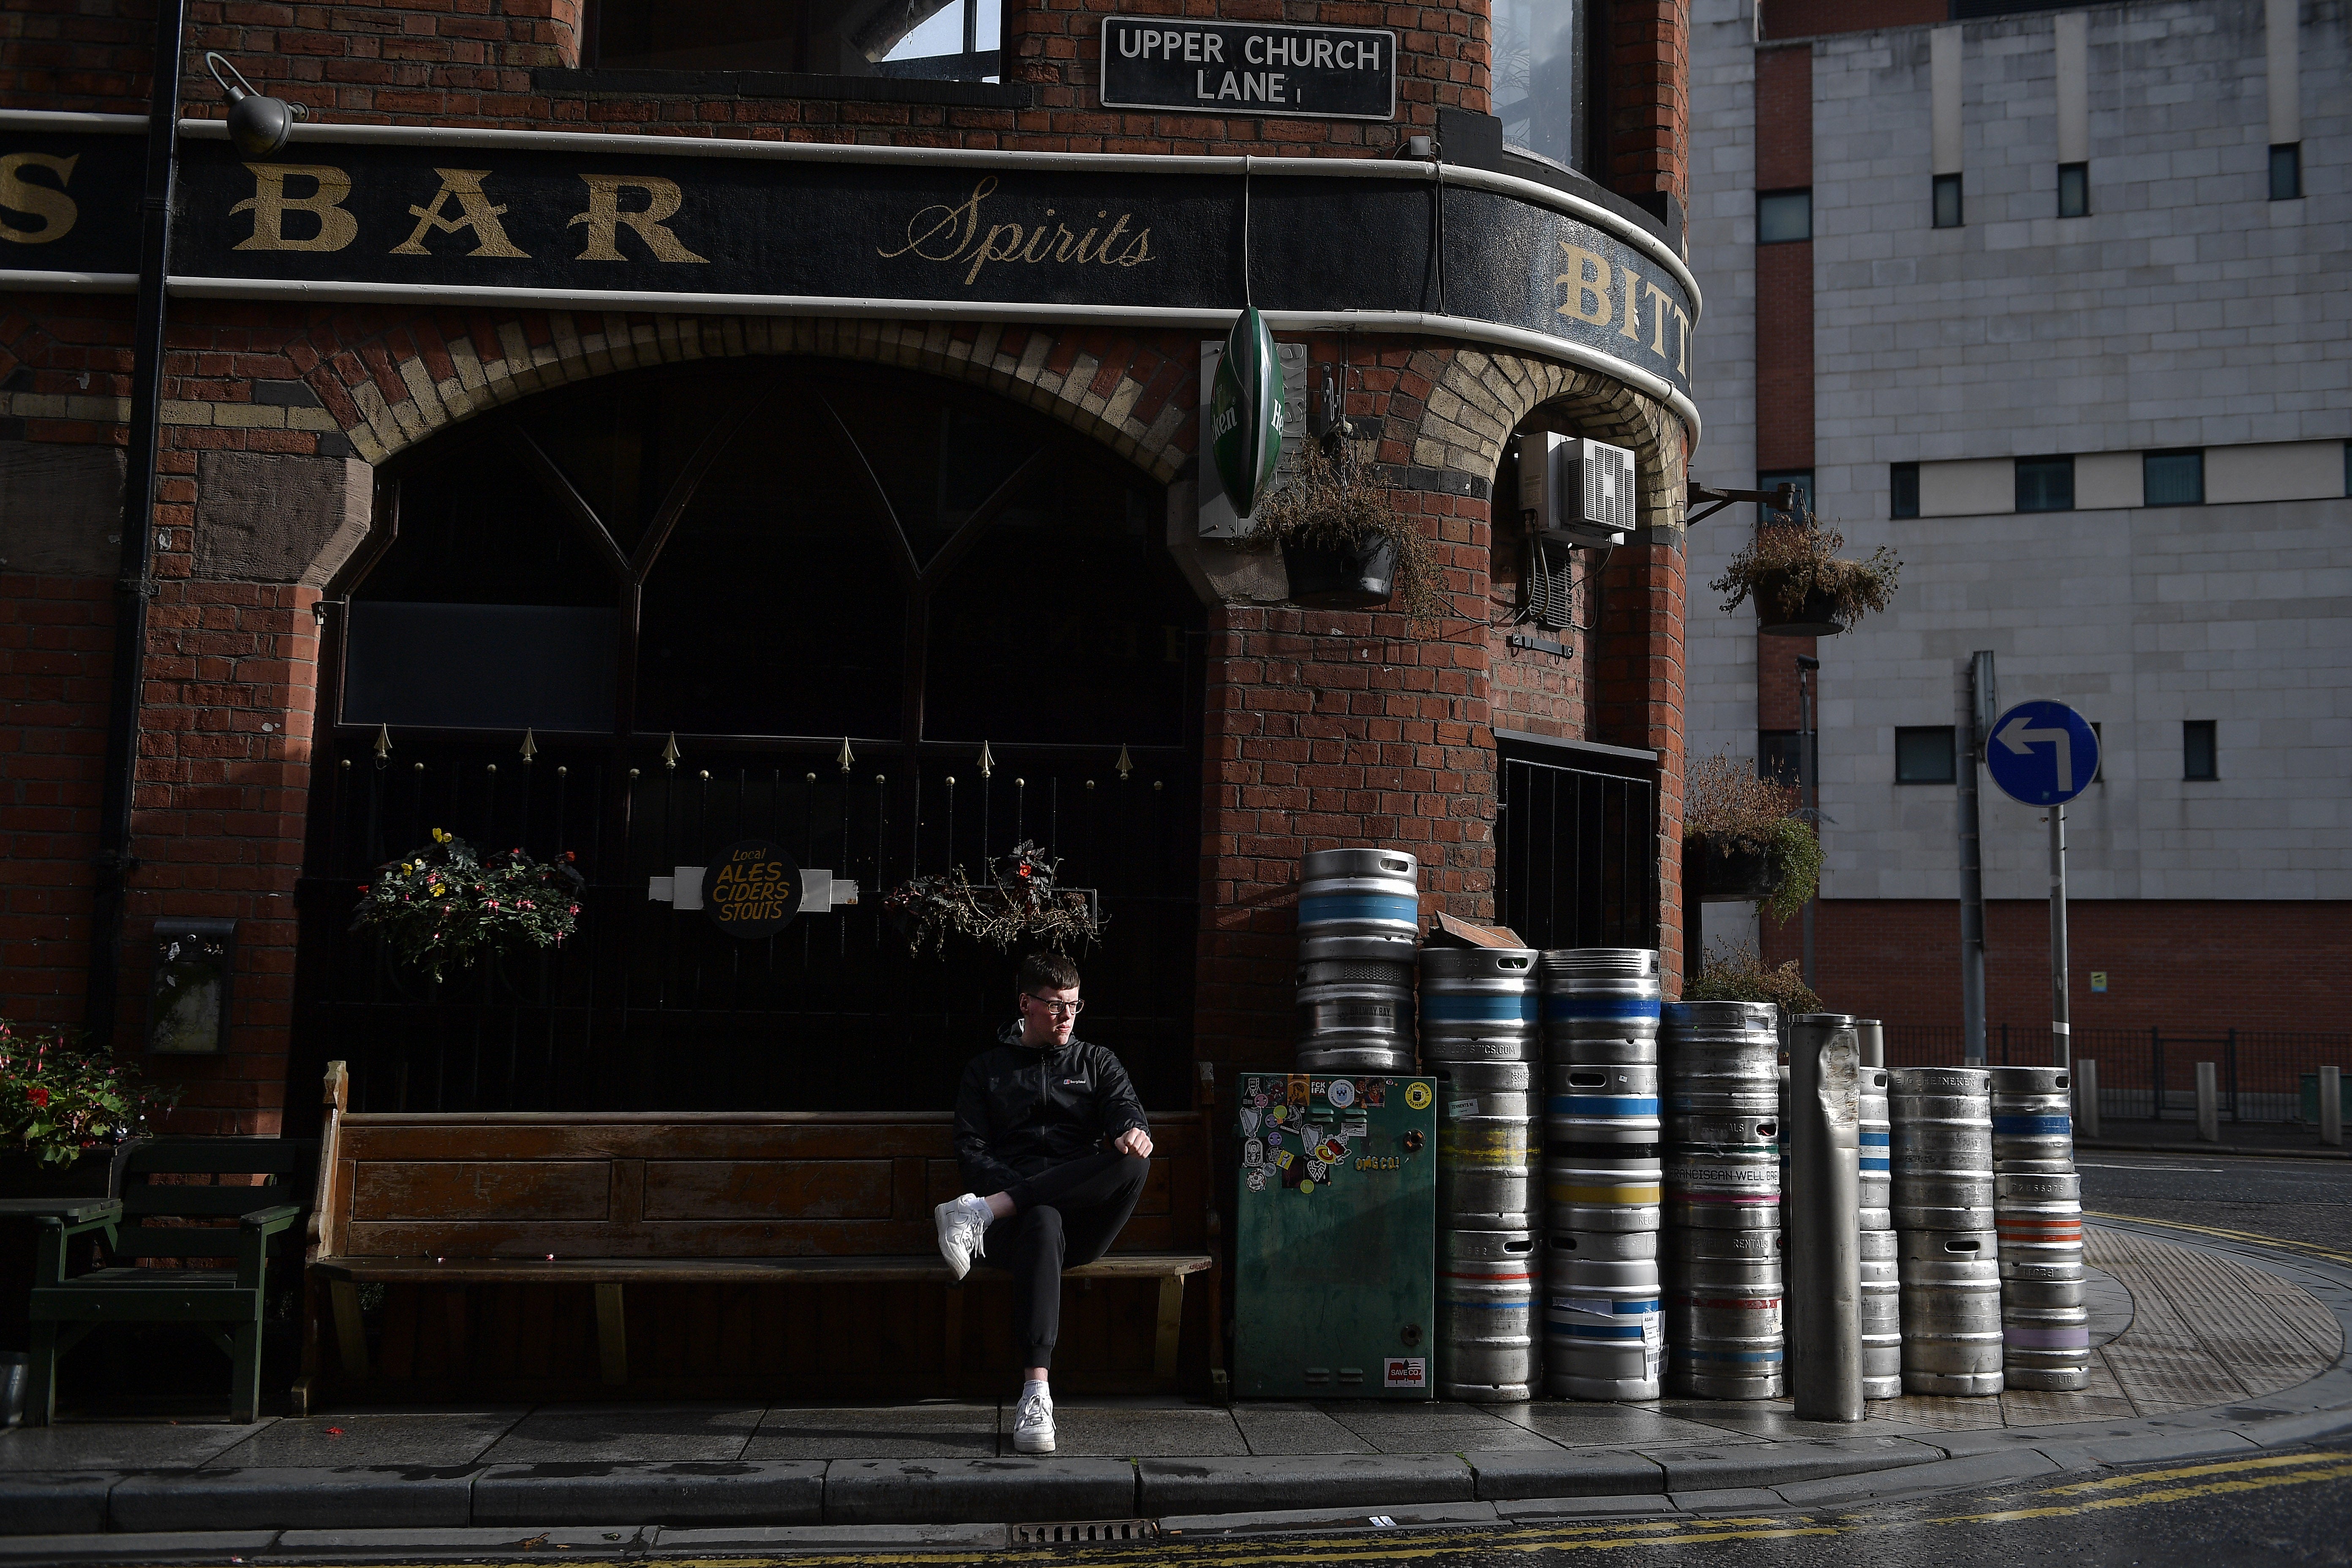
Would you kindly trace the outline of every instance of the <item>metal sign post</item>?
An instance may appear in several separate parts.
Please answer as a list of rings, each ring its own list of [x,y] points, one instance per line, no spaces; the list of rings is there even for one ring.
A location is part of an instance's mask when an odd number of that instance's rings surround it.
[[[1986,1062],[1984,908],[1982,891],[1978,770],[1981,763],[1995,698],[1994,654],[1990,650],[1979,650],[1971,655],[1959,716],[1956,764],[1964,1034],[1963,1066],[1982,1067]]]
[[[2060,703],[2038,700],[2020,704],[2004,712],[1993,724],[1987,749],[1987,767],[2000,789],[2021,804],[2047,807],[2049,826],[2053,1066],[2071,1065],[2065,899],[2063,805],[2080,795],[2099,773],[2099,743],[2095,733],[2079,713]]]

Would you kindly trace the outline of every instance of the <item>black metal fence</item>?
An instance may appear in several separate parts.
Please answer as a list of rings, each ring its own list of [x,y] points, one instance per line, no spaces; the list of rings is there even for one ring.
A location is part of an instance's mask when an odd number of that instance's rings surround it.
[[[1011,959],[978,950],[915,958],[881,909],[883,896],[908,878],[961,864],[972,877],[1025,839],[1061,858],[1065,885],[1094,889],[1108,921],[1101,947],[1077,955],[1097,1003],[1082,1033],[1118,1047],[1150,1104],[1182,1106],[1187,1093],[1199,849],[1197,763],[1183,750],[999,747],[985,774],[972,747],[870,747],[848,768],[820,746],[693,743],[674,769],[652,755],[616,759],[609,744],[544,746],[529,764],[499,741],[408,738],[380,762],[362,737],[337,736],[314,804],[310,864],[303,880],[292,1091],[308,1103],[327,1058],[351,1063],[354,1109],[440,1110],[866,1109],[951,1104],[961,1066],[1013,1015]],[[377,866],[423,845],[438,826],[492,852],[518,847],[545,859],[571,850],[586,879],[579,934],[557,950],[525,950],[434,981],[393,961],[373,932],[350,927],[359,891]],[[860,884],[856,906],[802,916],[777,936],[745,942],[649,895],[649,884],[752,837],[776,840],[800,863]]]
[[[2352,1032],[2227,1029],[2174,1033],[2150,1028],[2077,1028],[2071,1033],[2073,1060],[2096,1060],[2101,1116],[2119,1120],[2194,1120],[2197,1063],[2215,1063],[2220,1114],[2227,1121],[2315,1122],[2317,1069],[2329,1064],[2352,1068]],[[1958,1026],[1889,1026],[1885,1030],[1888,1066],[1956,1066],[1962,1058],[1964,1035]],[[2053,1059],[2050,1027],[1990,1025],[1986,1035],[1989,1065],[2048,1065]]]
[[[1536,948],[1601,946],[1657,947],[1658,942],[1656,789],[1651,778],[1597,771],[1506,753],[1499,762],[1497,824],[1497,901],[1499,919]]]

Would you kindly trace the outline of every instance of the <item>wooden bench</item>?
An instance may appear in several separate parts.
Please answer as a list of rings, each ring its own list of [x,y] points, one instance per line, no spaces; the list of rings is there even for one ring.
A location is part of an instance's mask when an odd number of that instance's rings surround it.
[[[231,1360],[230,1420],[252,1423],[258,1410],[263,1323],[270,1260],[291,1265],[320,1150],[315,1141],[230,1137],[166,1137],[140,1142],[124,1150],[115,1163],[113,1200],[100,1213],[40,1216],[40,1251],[28,1310],[33,1334],[26,1420],[38,1426],[54,1419],[57,1363],[96,1328],[119,1322],[183,1322],[205,1331]],[[103,1237],[111,1262],[70,1279],[67,1272],[68,1242],[91,1232]],[[180,1268],[148,1267],[160,1259],[179,1262]]]
[[[592,1287],[601,1384],[628,1383],[629,1286],[951,1285],[937,1249],[932,1206],[962,1190],[947,1112],[472,1113],[350,1113],[342,1063],[331,1063],[326,1078],[327,1117],[310,1258],[311,1317],[299,1397],[305,1406],[327,1380],[325,1324],[342,1375],[365,1380],[371,1364],[360,1311],[360,1285],[448,1287],[449,1340],[463,1343],[464,1287],[538,1283]],[[1075,1279],[1158,1280],[1153,1381],[1175,1383],[1187,1278],[1208,1274],[1209,1366],[1221,1368],[1213,1202],[1203,1112],[1154,1115],[1152,1167],[1142,1201],[1110,1256],[1068,1273]],[[943,1314],[940,1363],[950,1386],[961,1378],[968,1290],[957,1289]]]

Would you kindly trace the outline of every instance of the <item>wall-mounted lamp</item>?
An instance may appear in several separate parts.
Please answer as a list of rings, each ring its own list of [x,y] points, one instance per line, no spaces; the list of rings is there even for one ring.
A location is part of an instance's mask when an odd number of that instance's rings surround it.
[[[207,52],[203,60],[231,102],[226,122],[229,138],[239,152],[249,157],[266,158],[274,155],[287,146],[294,122],[307,117],[302,105],[258,93],[232,62],[217,52]],[[224,68],[235,80],[233,84],[221,77]]]

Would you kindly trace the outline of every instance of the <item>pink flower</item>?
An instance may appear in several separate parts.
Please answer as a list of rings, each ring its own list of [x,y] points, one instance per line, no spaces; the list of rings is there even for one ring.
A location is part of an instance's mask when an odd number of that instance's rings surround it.
[[[569,908],[569,913],[576,916],[580,911],[580,906],[573,904]]]
[[[46,1087],[34,1086],[27,1089],[28,1099],[37,1107],[46,1108],[50,1103],[50,1092]]]

